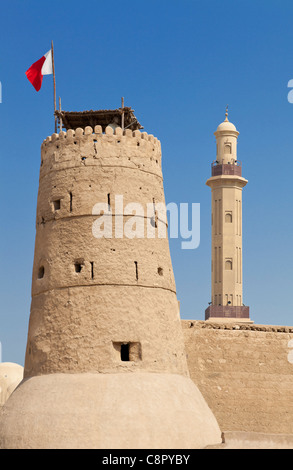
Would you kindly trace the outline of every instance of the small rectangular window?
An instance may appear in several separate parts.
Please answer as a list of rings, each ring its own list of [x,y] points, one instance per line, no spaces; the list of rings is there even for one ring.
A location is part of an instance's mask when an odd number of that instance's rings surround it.
[[[128,362],[133,362],[140,361],[142,357],[141,350],[141,343],[139,342],[113,342],[113,346],[115,351],[117,361]]]
[[[84,265],[84,261],[82,260],[76,260],[74,263],[75,272],[78,273],[80,273],[81,272]]]
[[[121,361],[129,361],[129,343],[125,343],[127,344],[121,344],[120,354],[121,356]]]
[[[38,279],[42,279],[44,277],[45,271],[44,266],[40,266],[38,272]]]
[[[53,207],[55,211],[60,210],[61,206],[61,200],[59,199],[57,199],[53,201]]]

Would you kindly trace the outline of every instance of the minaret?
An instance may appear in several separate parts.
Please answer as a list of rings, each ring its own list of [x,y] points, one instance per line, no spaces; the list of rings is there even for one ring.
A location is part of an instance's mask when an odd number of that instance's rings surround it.
[[[237,140],[239,133],[236,128],[228,119],[228,107],[227,107],[224,121],[218,127],[215,133],[217,148],[217,158],[212,164],[212,175],[206,183],[212,189],[212,275],[211,279],[212,287],[211,305],[205,310],[205,320],[222,321],[232,320],[249,322],[249,307],[245,306],[243,302],[242,251],[242,190],[248,181],[242,177],[242,164],[237,158]]]
[[[48,137],[42,144],[36,227],[36,235],[32,285],[32,298],[23,381],[0,413],[0,448],[188,448],[198,448],[221,442],[220,430],[214,416],[198,389],[189,377],[168,239],[160,237],[157,229],[167,223],[146,210],[164,202],[164,194],[161,164],[161,145],[158,139],[132,126],[138,121],[124,107],[125,129],[113,124],[121,121],[121,110],[112,110],[78,113],[63,112],[62,119],[67,131]],[[140,213],[136,212],[134,204],[139,204]]]

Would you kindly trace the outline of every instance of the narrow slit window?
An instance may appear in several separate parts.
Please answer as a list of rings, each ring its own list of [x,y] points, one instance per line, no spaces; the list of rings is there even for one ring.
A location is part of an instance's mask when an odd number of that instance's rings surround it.
[[[136,260],[134,263],[135,264],[136,276],[136,280],[138,280],[138,264]]]
[[[91,264],[91,279],[94,279],[94,262],[89,263]]]
[[[70,192],[70,212],[72,212],[72,207],[73,197],[72,192]]]
[[[108,204],[109,210],[111,206],[111,201],[110,194],[109,192],[107,196]]]

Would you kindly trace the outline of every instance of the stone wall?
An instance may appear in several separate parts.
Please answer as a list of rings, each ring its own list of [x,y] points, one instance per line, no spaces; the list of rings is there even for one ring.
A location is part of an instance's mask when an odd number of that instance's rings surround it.
[[[217,419],[222,431],[240,431],[276,434],[293,434],[293,327],[258,325],[225,324],[183,320],[182,323],[188,360],[189,369],[192,380],[196,383]]]

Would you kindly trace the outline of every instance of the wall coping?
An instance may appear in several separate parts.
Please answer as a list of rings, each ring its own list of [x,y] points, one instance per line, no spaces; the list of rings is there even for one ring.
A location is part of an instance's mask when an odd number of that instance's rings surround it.
[[[236,330],[263,331],[264,332],[289,333],[293,333],[293,326],[266,325],[256,324],[246,324],[237,322],[233,323],[216,322],[212,323],[211,321],[189,320],[181,319],[183,329],[193,328],[196,329],[213,329]]]

